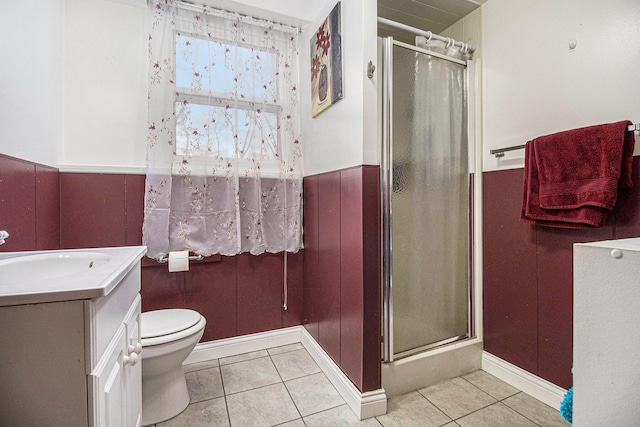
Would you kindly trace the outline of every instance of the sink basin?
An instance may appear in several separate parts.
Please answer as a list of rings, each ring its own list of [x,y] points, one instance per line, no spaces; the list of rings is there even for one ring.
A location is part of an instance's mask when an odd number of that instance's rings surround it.
[[[140,259],[146,252],[146,246],[127,246],[125,247],[114,247],[12,252],[0,252],[0,307],[9,306],[100,298],[107,295],[131,272],[140,268]]]
[[[65,277],[87,272],[91,271],[107,264],[111,260],[111,256],[107,254],[95,252],[83,252],[65,253],[60,252],[56,253],[51,253],[20,256],[3,260],[0,260],[0,287],[5,286],[10,286]]]

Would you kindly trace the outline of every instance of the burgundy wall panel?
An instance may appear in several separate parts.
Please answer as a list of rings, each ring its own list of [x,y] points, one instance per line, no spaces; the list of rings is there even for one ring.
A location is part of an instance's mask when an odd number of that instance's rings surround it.
[[[340,366],[340,243],[340,171],[329,173],[318,176],[318,198],[319,202],[318,221],[318,249],[318,281],[316,285],[320,291],[315,294],[319,326],[319,343],[333,360]]]
[[[484,349],[489,352],[532,373],[537,374],[537,326],[538,316],[537,297],[535,228],[519,221],[520,209],[522,198],[523,169],[516,169],[484,173],[483,185],[483,303]]]
[[[563,388],[571,387],[573,308],[573,244],[577,243],[640,236],[640,158],[635,157],[633,173],[634,187],[629,190],[621,190],[613,213],[603,228],[582,230],[560,229],[520,224],[518,220],[521,203],[523,169],[490,172],[484,173],[484,280],[483,284],[484,302],[484,341],[485,350]],[[521,295],[514,294],[513,290],[524,283],[528,283]],[[535,315],[536,334],[531,333],[531,315]],[[519,315],[514,307],[523,310]]]
[[[538,272],[538,370],[537,375],[566,389],[572,386],[571,370],[572,364],[573,292],[573,243],[613,239],[613,228],[610,221],[603,228],[586,230],[557,229],[545,227],[537,227]]]
[[[61,173],[60,178],[61,193],[60,212],[61,248],[68,248],[107,247],[126,245],[125,220],[125,175],[112,174],[74,173]]]
[[[203,315],[207,321],[205,332],[201,341],[205,342],[239,335],[237,315],[238,296],[236,281],[236,273],[238,269],[237,257],[230,257],[222,256],[220,262],[203,264],[192,264],[188,273],[183,273],[185,277],[185,308],[189,308],[197,311]]]
[[[363,349],[363,380],[361,390],[366,391],[376,390],[382,387],[381,376],[381,314],[382,295],[381,276],[381,229],[380,170],[379,166],[363,166],[363,173],[363,263],[364,286]]]
[[[363,392],[381,388],[380,331],[381,327],[380,244],[380,194],[378,166],[360,166],[304,178],[305,249],[304,260],[304,318],[307,329],[357,387]],[[315,318],[319,324],[316,329]]]
[[[184,308],[186,299],[185,278],[184,273],[168,273],[166,264],[159,264],[148,267],[141,268],[141,282],[142,310],[147,311],[170,308]]]
[[[303,179],[304,191],[304,244],[305,246],[303,292],[304,298],[303,302],[304,322],[305,327],[312,337],[319,342],[318,329],[318,316],[316,312],[316,305],[319,300],[318,275],[319,263],[318,230],[319,201],[318,196],[318,176],[310,176]]]
[[[144,259],[142,271],[142,302],[144,311],[167,308],[191,308],[200,312],[207,320],[202,342],[254,332],[281,328],[284,322],[282,312],[282,295],[284,276],[282,255],[264,254],[258,257],[245,254],[235,257],[209,257],[206,262],[192,262],[189,272],[168,273],[167,265]],[[144,189],[145,177],[141,175],[123,175],[62,173],[60,177],[61,193],[61,243],[65,248],[134,245],[141,245],[144,202]],[[286,318],[288,326],[301,324],[302,312],[302,254],[292,255],[290,274],[294,283],[289,305],[291,312]]]
[[[276,254],[265,253],[258,257],[245,253],[236,256],[237,264],[236,284],[237,288],[237,326],[239,335],[243,335],[277,329],[282,326],[283,287],[284,267],[282,253]]]
[[[640,236],[640,157],[634,157],[632,176],[633,182],[633,188],[618,191],[618,197],[614,211],[614,233],[616,239],[635,237]]]
[[[286,254],[287,260],[287,301],[288,301],[287,310],[283,312],[282,319],[282,327],[289,327],[303,324],[303,305],[304,301],[303,286],[304,275],[303,274],[303,269],[305,256],[304,255],[305,251],[302,250],[295,254],[289,253]]]
[[[10,235],[4,244],[0,246],[0,251],[7,252],[16,251],[33,250],[37,249],[36,232],[36,193],[35,164],[11,157],[0,155],[0,229],[7,231]]]
[[[362,384],[363,328],[364,307],[363,258],[363,189],[362,168],[352,168],[340,171],[340,250],[340,321],[340,366],[342,370],[351,380],[355,384]]]
[[[142,245],[142,227],[144,211],[145,182],[146,177],[143,175],[126,175],[125,182],[125,237],[126,245]]]
[[[36,178],[35,194],[36,206],[36,249],[41,250],[50,250],[60,248],[60,218],[59,220],[60,208],[59,175],[58,169],[50,167],[38,165],[35,166]]]

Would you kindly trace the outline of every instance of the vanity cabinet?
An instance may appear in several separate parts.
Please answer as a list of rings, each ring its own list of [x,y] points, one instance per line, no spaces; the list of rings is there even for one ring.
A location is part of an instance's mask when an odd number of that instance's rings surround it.
[[[92,298],[0,306],[0,426],[118,426],[141,426],[141,390],[142,386],[140,330],[141,299],[140,294],[140,258],[144,251],[139,250],[136,259],[121,272],[108,277],[116,277],[119,283],[110,287],[106,295]]]
[[[98,355],[97,360],[88,377],[89,405],[90,421],[89,425],[99,427],[141,426],[141,362],[140,325],[141,303],[140,296],[138,293],[104,351],[93,353]],[[117,308],[107,304],[105,308],[108,316],[113,315],[113,320],[120,318],[117,314]],[[94,300],[86,303],[88,311],[92,312],[95,305]]]

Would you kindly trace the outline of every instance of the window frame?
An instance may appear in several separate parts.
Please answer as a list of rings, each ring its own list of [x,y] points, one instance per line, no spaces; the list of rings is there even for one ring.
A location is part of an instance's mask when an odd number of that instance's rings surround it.
[[[280,176],[280,165],[289,161],[287,153],[290,150],[284,150],[282,124],[283,108],[281,101],[284,73],[280,69],[278,58],[281,53],[277,47],[264,49],[248,43],[235,43],[230,46],[230,41],[216,37],[207,37],[187,31],[174,30],[173,39],[174,52],[173,57],[176,76],[174,86],[175,90],[174,113],[177,117],[176,105],[185,101],[191,104],[213,107],[217,106],[220,100],[223,106],[233,104],[230,108],[256,112],[260,110],[276,115],[276,136],[277,154],[276,158],[267,159],[263,158],[260,161],[260,176],[273,177]],[[263,52],[275,55],[277,75],[275,83],[275,92],[276,98],[275,102],[265,100],[264,98],[238,99],[234,97],[232,92],[211,92],[209,88],[200,91],[187,87],[178,86],[177,79],[179,58],[177,52],[178,36],[201,40],[210,43],[219,43],[223,46],[227,45],[235,48],[235,44],[254,51]],[[176,151],[178,146],[177,135],[177,123],[176,121],[175,161],[177,165],[186,161],[196,166],[206,166],[210,159],[216,157],[215,152],[208,155],[196,155],[180,154]],[[241,168],[249,168],[253,165],[250,160],[237,155],[237,141],[234,150],[236,157],[222,157],[228,164]]]

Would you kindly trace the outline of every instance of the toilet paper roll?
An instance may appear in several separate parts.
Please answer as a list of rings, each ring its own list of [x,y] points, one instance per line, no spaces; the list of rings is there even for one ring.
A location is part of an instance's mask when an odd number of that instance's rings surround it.
[[[189,271],[189,251],[170,251],[168,258],[168,271],[170,272]]]

